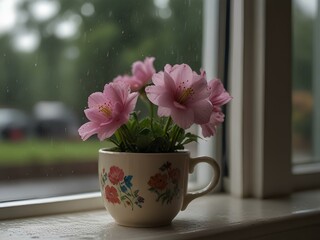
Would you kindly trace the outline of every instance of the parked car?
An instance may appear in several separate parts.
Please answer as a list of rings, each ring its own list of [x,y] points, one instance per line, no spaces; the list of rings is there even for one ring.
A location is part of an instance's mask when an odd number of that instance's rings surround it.
[[[58,101],[41,101],[34,105],[33,114],[35,122],[35,135],[39,137],[48,138],[52,137],[59,138],[72,138],[79,135],[77,130],[79,126],[78,120],[74,113],[63,103]]]
[[[33,126],[31,118],[25,113],[22,111],[18,109],[10,108],[0,108],[0,140],[20,140],[24,139],[28,137],[32,134],[32,130]]]

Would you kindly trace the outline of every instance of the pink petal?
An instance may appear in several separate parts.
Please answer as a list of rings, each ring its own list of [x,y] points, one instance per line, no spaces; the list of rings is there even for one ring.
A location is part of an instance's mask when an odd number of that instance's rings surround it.
[[[187,109],[183,110],[175,108],[176,109],[171,109],[171,116],[174,122],[175,123],[180,127],[184,129],[186,129],[190,127],[194,122],[194,114],[192,110],[193,109]]]
[[[163,116],[170,116],[171,114],[171,109],[169,108],[159,106],[158,109],[158,113],[157,111],[158,116],[162,117]]]
[[[102,141],[107,138],[111,137],[122,124],[119,124],[119,122],[115,122],[115,121],[107,125],[102,128],[98,133],[98,137],[100,141]]]
[[[170,75],[176,84],[176,86],[186,87],[187,88],[191,85],[193,78],[193,73],[191,68],[186,64],[183,64],[179,65],[174,65],[171,70],[170,73]]]
[[[83,141],[87,140],[89,137],[97,133],[98,133],[99,129],[99,124],[92,122],[87,122],[80,127],[78,131]]]
[[[187,107],[183,105],[176,101],[174,101],[173,104],[175,108],[183,110],[187,109]]]
[[[201,125],[202,131],[203,136],[206,137],[214,136],[216,133],[217,126],[223,122],[224,120],[224,114],[221,112],[213,112],[208,123],[204,124]]]
[[[160,86],[164,85],[164,74],[162,71],[154,74],[153,73],[152,80],[152,81],[155,85]]]
[[[168,73],[170,73],[172,68],[173,67],[169,64],[166,64],[164,68],[164,70]]]
[[[158,98],[163,94],[166,92],[165,88],[161,86],[149,86],[145,88],[145,91],[148,98],[153,104],[158,105]]]
[[[88,108],[90,109],[85,109],[84,112],[86,116],[90,121],[95,122],[104,122],[108,121],[108,119],[105,115],[100,112],[99,112],[97,108]]]
[[[190,99],[189,97],[188,102],[190,101],[194,102],[197,101],[202,100],[209,97],[210,96],[210,92],[207,87],[207,81],[203,78],[200,79],[192,83],[191,87],[194,93],[194,94]]]
[[[138,91],[144,84],[134,76],[122,75],[124,76],[118,76],[112,81],[115,83],[125,84],[129,86],[132,92],[133,91]]]
[[[191,106],[194,112],[194,122],[197,124],[203,124],[209,122],[211,114],[212,114],[212,105],[209,100],[205,100],[207,99],[200,101],[199,101],[192,104],[192,106]]]
[[[127,99],[126,105],[126,109],[127,108],[129,112],[132,112],[134,109],[136,105],[138,97],[139,97],[139,94],[136,92],[132,93],[130,93]]]
[[[155,71],[154,66],[153,68],[153,63],[155,59],[154,57],[150,57],[145,59],[144,62],[138,61],[132,64],[132,71],[133,75],[139,79],[141,81],[145,83],[149,80],[150,80],[152,76]]]
[[[96,93],[92,93],[88,98],[88,104],[89,108],[93,108],[98,106],[99,105],[104,104],[102,103],[106,102],[106,98],[104,94],[100,92],[94,92]]]
[[[166,90],[166,91],[170,92],[170,94],[174,95],[176,91],[176,85],[174,79],[166,72],[164,72],[164,86]]]
[[[225,89],[222,83],[219,79],[213,79],[215,80],[211,80],[208,85],[209,85],[209,90],[211,91],[210,100],[214,106],[215,105],[221,106],[229,102],[232,98],[229,94]]]
[[[148,86],[145,90],[148,98],[151,102],[158,106],[166,107],[170,107],[174,105],[173,104],[174,99],[171,93],[166,90],[167,89],[161,86]]]
[[[132,72],[134,76],[138,79],[143,82],[146,82],[147,81],[149,76],[147,72],[147,70],[144,64],[145,63],[139,62],[135,62],[133,65]]]
[[[109,99],[113,102],[125,102],[129,91],[129,87],[127,84],[120,82],[111,82],[113,83],[106,84],[104,88],[103,94]]]
[[[212,124],[208,123],[206,124],[202,124],[201,127],[202,131],[202,135],[205,137],[210,137],[215,135],[216,133],[216,126]]]

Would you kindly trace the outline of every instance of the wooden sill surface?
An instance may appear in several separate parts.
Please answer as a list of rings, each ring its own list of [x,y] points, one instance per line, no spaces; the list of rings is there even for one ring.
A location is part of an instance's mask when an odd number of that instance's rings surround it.
[[[98,239],[216,239],[258,239],[262,240],[275,239],[319,239],[320,219],[320,190],[295,193],[288,197],[265,200],[236,198],[225,194],[219,194],[203,197],[192,201],[186,211],[180,212],[171,225],[158,228],[130,228],[117,225],[105,210],[100,210],[30,218],[0,221],[0,239]]]

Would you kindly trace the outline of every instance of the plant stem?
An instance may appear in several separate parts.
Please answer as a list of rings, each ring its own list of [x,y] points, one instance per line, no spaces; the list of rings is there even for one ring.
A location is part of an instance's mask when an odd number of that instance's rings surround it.
[[[171,124],[172,120],[172,118],[170,117],[168,117],[164,130],[164,133],[167,134],[168,129]]]
[[[125,146],[126,148],[127,149],[131,151],[132,152],[134,152],[134,150],[131,144],[133,142],[131,134],[129,130],[126,125],[122,125],[117,131],[119,133],[121,140]]]
[[[150,117],[151,131],[154,132],[153,129],[154,131],[153,125],[154,111],[154,106],[148,99],[150,110]]]
[[[152,102],[148,99],[144,91],[141,91],[140,94],[140,99],[146,104],[149,109],[150,113],[150,120],[151,120],[150,122],[151,126],[150,126],[153,133],[153,126],[154,110],[154,106]]]
[[[178,138],[179,138],[179,136],[181,132],[181,128],[176,125],[175,124],[173,131],[173,135],[172,140],[170,146],[170,150],[173,151]]]

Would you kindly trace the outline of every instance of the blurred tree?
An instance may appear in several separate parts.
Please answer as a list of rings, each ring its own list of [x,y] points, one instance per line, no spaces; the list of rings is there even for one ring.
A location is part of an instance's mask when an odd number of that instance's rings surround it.
[[[0,37],[0,106],[10,106],[30,110],[37,101],[46,100],[60,100],[72,107],[83,118],[83,110],[87,104],[87,98],[93,91],[102,91],[104,85],[120,74],[130,74],[132,61],[142,60],[147,56],[156,56],[155,67],[161,71],[166,63],[172,64],[185,62],[198,70],[201,65],[202,25],[202,1],[193,0],[157,1],[146,1],[142,0],[130,1],[121,0],[95,1],[84,0],[72,1],[53,0],[58,11],[50,17],[39,20],[32,10],[35,4],[46,1],[41,0],[37,1],[22,0],[17,10],[20,15],[25,17],[25,21],[20,21],[18,25],[6,34]],[[33,52],[21,52],[10,43],[19,31],[35,32],[39,34],[39,45]]]

